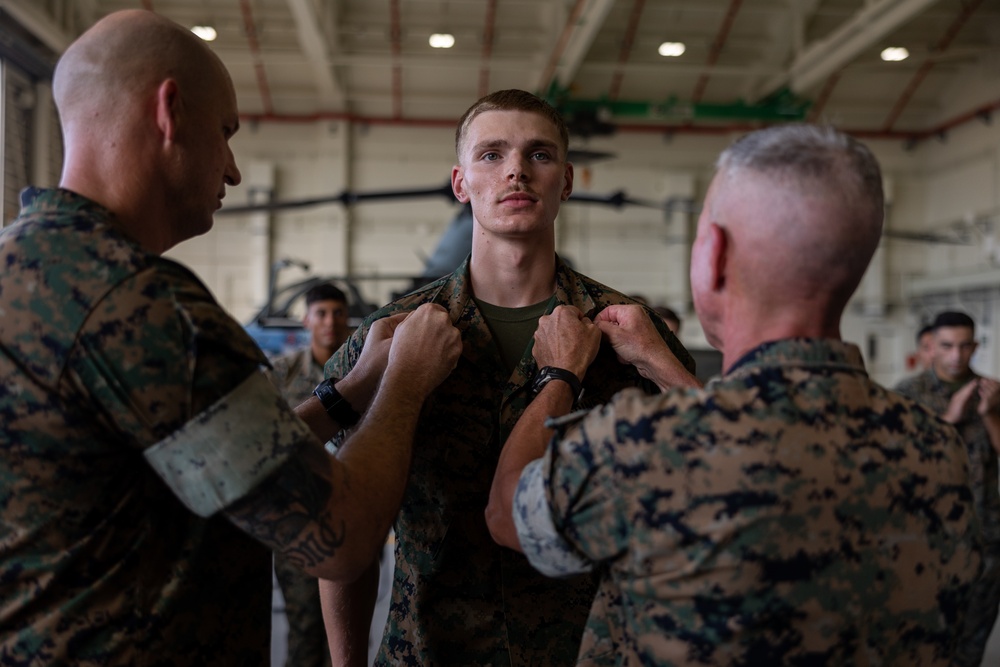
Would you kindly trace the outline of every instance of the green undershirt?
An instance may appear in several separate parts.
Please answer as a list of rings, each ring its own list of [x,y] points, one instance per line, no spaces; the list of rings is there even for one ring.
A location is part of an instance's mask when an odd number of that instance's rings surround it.
[[[513,374],[537,328],[537,320],[545,314],[554,296],[541,302],[523,307],[508,308],[489,304],[478,299],[474,299],[489,328],[507,371]]]

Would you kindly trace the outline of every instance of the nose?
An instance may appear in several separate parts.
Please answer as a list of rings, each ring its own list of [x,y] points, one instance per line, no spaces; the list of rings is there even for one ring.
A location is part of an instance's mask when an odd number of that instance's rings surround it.
[[[226,169],[224,173],[224,178],[227,185],[232,186],[237,186],[242,180],[242,176],[239,169],[236,164],[234,156],[231,149],[227,147],[228,157]]]
[[[519,154],[515,153],[510,156],[507,176],[509,180],[519,181],[524,181],[528,180],[528,161]]]

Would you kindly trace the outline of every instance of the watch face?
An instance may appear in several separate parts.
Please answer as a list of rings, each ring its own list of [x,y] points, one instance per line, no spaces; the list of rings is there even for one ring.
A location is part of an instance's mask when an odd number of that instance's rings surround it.
[[[549,381],[557,379],[567,382],[574,393],[574,403],[578,402],[582,397],[583,393],[583,387],[579,380],[572,372],[553,367],[545,367],[539,370],[531,386],[531,394],[536,396]]]
[[[531,385],[531,390],[533,394],[537,394],[541,389],[549,380],[551,378],[550,367],[544,367],[538,371]]]

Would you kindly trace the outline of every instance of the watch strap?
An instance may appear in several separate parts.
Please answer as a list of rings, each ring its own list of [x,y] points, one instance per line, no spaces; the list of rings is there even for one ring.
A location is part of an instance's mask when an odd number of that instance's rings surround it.
[[[313,393],[320,401],[327,414],[339,424],[342,428],[347,429],[352,427],[359,421],[361,416],[341,394],[335,387],[335,380],[331,378],[323,381],[315,388]]]
[[[569,384],[574,397],[573,406],[575,407],[583,397],[584,389],[580,380],[577,375],[570,371],[562,368],[550,366],[547,366],[540,369],[534,379],[531,390],[533,395],[537,395],[546,384],[553,380],[561,380]]]

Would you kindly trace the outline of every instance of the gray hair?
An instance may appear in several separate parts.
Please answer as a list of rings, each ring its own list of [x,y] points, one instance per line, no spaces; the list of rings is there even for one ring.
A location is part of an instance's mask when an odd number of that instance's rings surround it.
[[[771,127],[750,133],[739,139],[721,153],[716,165],[719,172],[746,169],[777,177],[793,179],[805,184],[838,185],[847,189],[845,193],[854,201],[867,203],[871,208],[871,213],[881,220],[884,204],[881,170],[876,158],[863,143],[829,126],[795,124]]]

